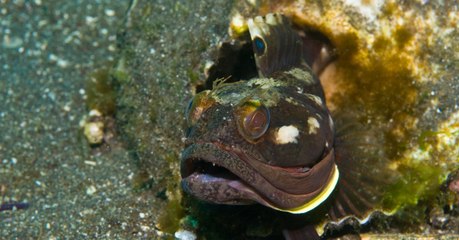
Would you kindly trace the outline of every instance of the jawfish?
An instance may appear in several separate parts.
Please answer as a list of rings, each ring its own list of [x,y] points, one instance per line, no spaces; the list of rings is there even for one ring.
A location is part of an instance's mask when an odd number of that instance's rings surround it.
[[[220,204],[249,204],[258,203],[280,211],[298,214],[310,212],[329,199],[332,203],[327,215],[333,220],[339,220],[351,214],[361,219],[367,218],[370,208],[374,207],[372,200],[381,192],[377,181],[387,176],[382,174],[378,177],[368,176],[382,168],[379,160],[368,162],[363,158],[359,163],[352,158],[344,159],[338,151],[337,142],[339,142],[332,117],[327,107],[323,89],[317,75],[323,68],[311,62],[311,48],[305,40],[291,25],[288,19],[280,14],[269,14],[263,17],[259,16],[248,20],[249,35],[257,72],[253,78],[231,82],[219,79],[213,83],[213,89],[197,93],[187,108],[186,115],[188,127],[186,134],[185,147],[181,157],[181,184],[184,191],[197,198],[208,202]],[[369,165],[375,171],[365,171]],[[366,189],[367,183],[372,186]]]
[[[330,196],[338,182],[340,169],[335,162],[334,145],[334,124],[326,105],[323,90],[319,81],[303,58],[303,42],[285,17],[279,14],[270,14],[264,17],[258,17],[249,20],[248,24],[258,76],[249,80],[231,83],[219,82],[213,89],[201,92],[195,96],[187,110],[188,132],[186,138],[186,149],[182,152],[181,164],[182,186],[184,190],[199,199],[220,204],[248,204],[256,202],[278,210],[293,213],[304,213],[313,209]]]

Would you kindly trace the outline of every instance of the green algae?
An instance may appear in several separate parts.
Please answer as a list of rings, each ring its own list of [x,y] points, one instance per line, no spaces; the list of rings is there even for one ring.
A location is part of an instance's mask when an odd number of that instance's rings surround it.
[[[187,75],[190,81],[190,85],[191,84],[194,86],[196,86],[200,81],[201,80],[199,74],[192,69],[190,69],[187,71]]]
[[[167,201],[166,205],[159,213],[157,223],[157,227],[162,231],[172,234],[178,230],[182,226],[181,221],[185,216],[185,210],[182,205],[181,198],[182,198],[181,191],[177,183],[180,181],[180,177],[177,171],[176,172],[177,168],[170,168],[170,174],[166,174],[164,181],[167,186],[166,187],[165,196]],[[171,152],[165,156],[165,160],[172,166],[178,162],[178,156],[175,152]]]
[[[398,27],[393,38],[381,35],[375,38],[373,48],[364,54],[365,58],[361,58],[362,54],[337,50],[342,53],[337,62],[337,70],[340,74],[339,82],[344,94],[335,95],[333,101],[340,109],[364,109],[356,114],[362,123],[373,123],[373,131],[377,131],[384,136],[384,151],[387,165],[396,163],[397,167],[391,170],[398,176],[396,181],[382,188],[384,192],[380,201],[380,206],[383,210],[393,212],[398,211],[397,218],[403,219],[409,216],[409,221],[405,219],[404,226],[409,227],[421,223],[426,214],[424,209],[428,206],[438,205],[437,198],[444,194],[440,189],[448,174],[443,167],[433,161],[418,159],[414,155],[404,156],[418,144],[421,151],[432,148],[436,142],[435,137],[440,133],[430,130],[425,130],[420,134],[416,123],[425,109],[424,103],[426,99],[420,85],[416,83],[417,78],[413,72],[413,66],[409,57],[403,52],[405,47],[412,38],[412,30],[406,27]],[[345,40],[343,45],[337,44],[337,46],[353,46],[348,42],[358,40],[354,37],[338,38],[341,41]],[[447,162],[443,157],[437,162]],[[419,206],[420,202],[424,207]]]
[[[89,79],[86,82],[85,90],[87,95],[86,103],[88,110],[96,109],[106,116],[114,114],[116,109],[116,93],[113,84],[113,80],[111,72],[111,67],[107,66],[97,69],[91,74]]]
[[[391,43],[391,39],[389,37],[381,36],[377,38],[376,38],[373,44],[373,50],[376,52],[380,52],[385,50]]]
[[[180,220],[185,216],[185,212],[183,208],[179,199],[175,199],[173,200],[169,200],[166,205],[165,208],[168,210],[164,211],[160,212],[160,213],[157,220],[157,227],[162,231],[172,234],[177,231],[180,227]]]
[[[126,67],[126,59],[127,51],[125,51],[121,57],[118,60],[115,67],[112,70],[112,75],[114,79],[115,79],[117,83],[127,83],[131,78],[128,73]]]
[[[413,35],[414,30],[408,26],[404,25],[400,26],[397,26],[394,32],[393,36],[397,46],[399,49],[403,49],[409,42],[413,38],[414,34]]]
[[[358,35],[354,32],[348,32],[350,33],[346,33],[338,35],[334,37],[333,44],[336,45],[337,53],[341,62],[347,62],[351,60],[357,61],[358,60],[353,58],[357,57],[356,52],[364,46],[361,46]],[[347,67],[354,67],[352,66],[344,66]]]
[[[386,141],[386,154],[391,158],[399,157],[409,146],[409,141],[413,134],[413,126],[410,125],[416,117],[416,113],[422,111],[417,107],[419,103],[417,95],[419,91],[418,86],[414,84],[414,77],[410,68],[408,59],[404,56],[392,51],[391,46],[386,43],[390,40],[384,37],[381,37],[376,40],[376,48],[373,49],[374,53],[368,53],[368,58],[364,59],[359,58],[359,56],[346,51],[338,51],[345,54],[340,56],[337,62],[337,70],[341,75],[339,81],[344,94],[337,95],[333,101],[339,109],[347,109],[351,105],[353,109],[364,109],[359,115],[363,123],[369,122],[386,123],[381,125],[385,129],[384,133]],[[344,42],[343,47],[356,46],[352,42],[356,40],[355,36],[351,35],[337,38]]]
[[[423,131],[420,135],[417,142],[419,146],[422,151],[426,151],[430,150],[437,140],[436,141],[436,137],[440,134],[446,133],[444,132],[435,131],[429,130],[425,130],[427,131]]]
[[[398,167],[397,171],[400,172],[403,177],[393,184],[387,187],[386,192],[382,201],[382,206],[386,209],[398,209],[408,204],[415,205],[421,200],[431,201],[440,194],[440,185],[447,179],[442,168],[429,165],[430,164],[417,163],[419,164],[411,164],[408,166],[403,165]]]

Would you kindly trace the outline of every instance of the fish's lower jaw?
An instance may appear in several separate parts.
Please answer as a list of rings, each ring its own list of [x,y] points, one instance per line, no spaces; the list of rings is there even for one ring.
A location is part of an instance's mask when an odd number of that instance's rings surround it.
[[[285,209],[279,208],[267,202],[263,204],[279,211],[287,212],[295,214],[302,214],[310,211],[316,208],[317,207],[326,200],[327,200],[334,190],[338,182],[339,178],[339,171],[337,165],[335,164],[333,169],[334,169],[331,174],[329,180],[321,192],[320,192],[310,200],[298,207],[293,208],[289,209]]]
[[[185,191],[199,199],[218,204],[228,204],[237,205],[255,202],[276,210],[297,214],[305,213],[314,209],[327,199],[335,189],[339,178],[339,172],[335,162],[333,149],[319,162],[304,173],[299,167],[292,168],[273,166],[256,160],[238,149],[215,143],[196,143],[187,147],[182,154],[181,167],[182,187]],[[281,176],[283,181],[275,181]]]

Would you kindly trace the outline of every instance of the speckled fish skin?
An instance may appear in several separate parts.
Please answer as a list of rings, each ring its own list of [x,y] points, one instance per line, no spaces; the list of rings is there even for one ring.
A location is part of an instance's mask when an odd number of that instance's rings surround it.
[[[245,81],[230,83],[217,83],[214,89],[205,91],[196,95],[187,112],[189,126],[186,138],[186,147],[182,154],[181,163],[182,186],[185,191],[201,200],[222,204],[247,204],[256,202],[275,209],[295,213],[303,213],[313,209],[328,197],[335,187],[338,176],[338,170],[334,161],[334,131],[333,122],[325,104],[324,94],[319,81],[302,59],[302,43],[297,33],[293,31],[287,19],[277,14],[270,14],[264,17],[257,17],[248,21],[259,77]],[[242,124],[240,119],[256,125],[267,120],[266,130],[254,129],[262,132],[260,136],[248,136],[244,132],[246,126]]]

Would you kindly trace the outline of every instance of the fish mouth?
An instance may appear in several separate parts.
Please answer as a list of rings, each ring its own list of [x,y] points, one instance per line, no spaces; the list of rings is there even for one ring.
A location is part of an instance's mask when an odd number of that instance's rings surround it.
[[[253,181],[254,170],[252,169],[234,154],[219,147],[216,144],[208,143],[202,144],[193,144],[186,148],[182,154],[181,163],[181,173],[182,179],[181,184],[184,191],[202,200],[219,204],[243,205],[252,204],[259,202],[266,202],[247,181]],[[247,169],[244,171],[238,171],[235,169]]]
[[[237,205],[258,203],[279,210],[294,213],[303,213],[309,211],[326,199],[335,187],[338,177],[338,172],[333,160],[324,162],[322,169],[325,173],[325,178],[318,179],[313,169],[307,173],[292,173],[292,169],[276,167],[262,163],[243,153],[237,148],[223,145],[219,143],[196,143],[190,145],[183,151],[181,159],[181,173],[182,179],[181,184],[184,191],[199,199],[212,203]],[[297,192],[296,186],[300,186],[303,192]],[[300,182],[303,184],[294,184]]]
[[[215,178],[227,180],[237,180],[240,178],[227,169],[223,167],[219,166],[214,163],[204,160],[206,159],[196,158],[190,158],[187,163],[189,166],[185,168],[183,168],[187,170],[185,174],[184,173],[185,176],[196,175],[207,175],[209,179],[210,178]]]

